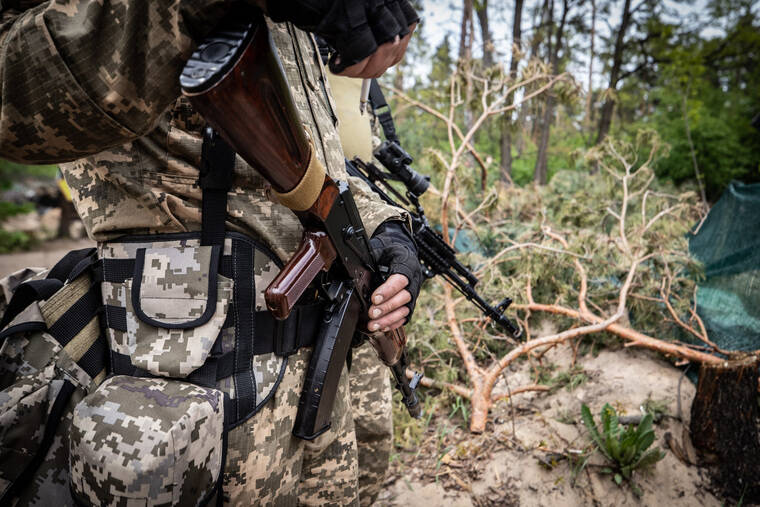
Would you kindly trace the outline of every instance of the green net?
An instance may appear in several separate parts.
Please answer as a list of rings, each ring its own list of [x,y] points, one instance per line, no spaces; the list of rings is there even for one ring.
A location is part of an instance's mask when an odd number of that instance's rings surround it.
[[[720,347],[726,350],[760,350],[760,184],[748,185],[733,181],[711,211],[696,234],[690,238],[689,246],[690,254],[703,263],[705,270],[705,279],[699,283],[697,298],[698,313],[703,320],[709,337]]]

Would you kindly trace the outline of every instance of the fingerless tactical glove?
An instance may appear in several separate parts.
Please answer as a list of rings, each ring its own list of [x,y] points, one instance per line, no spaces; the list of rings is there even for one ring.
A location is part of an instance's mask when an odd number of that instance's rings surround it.
[[[329,62],[331,71],[337,73],[373,54],[381,44],[392,41],[396,36],[403,37],[409,33],[409,26],[418,21],[419,17],[408,0],[267,0],[267,13],[274,22],[289,21],[299,27],[322,37],[335,51]]]
[[[422,268],[420,264],[416,245],[403,223],[398,221],[387,221],[379,226],[370,240],[370,246],[373,256],[378,264],[389,268],[388,275],[398,273],[404,275],[410,281],[405,289],[411,294],[411,301],[405,305],[410,311],[406,318],[406,323],[410,320],[413,313],[423,278]]]

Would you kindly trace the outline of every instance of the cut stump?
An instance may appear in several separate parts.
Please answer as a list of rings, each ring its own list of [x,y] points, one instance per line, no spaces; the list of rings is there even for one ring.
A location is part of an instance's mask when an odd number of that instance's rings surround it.
[[[691,411],[691,439],[703,462],[713,467],[713,480],[725,495],[738,499],[743,498],[744,502],[760,500],[760,439],[758,435],[758,359],[754,356],[727,360],[719,364],[705,364],[701,366],[698,385]]]

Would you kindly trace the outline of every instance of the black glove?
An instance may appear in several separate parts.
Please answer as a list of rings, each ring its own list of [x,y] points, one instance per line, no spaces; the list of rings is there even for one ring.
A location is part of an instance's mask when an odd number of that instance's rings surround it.
[[[418,21],[419,17],[408,0],[266,0],[267,14],[275,22],[289,21],[301,28],[322,37],[335,51],[329,62],[332,73],[339,73],[347,67],[357,63],[374,53],[380,45],[393,40],[396,36],[403,37],[409,33],[409,26]]]
[[[404,275],[410,283],[404,288],[411,294],[411,300],[405,305],[410,311],[406,318],[406,322],[410,321],[423,279],[423,273],[419,260],[417,248],[407,228],[399,221],[387,221],[379,226],[370,240],[370,245],[373,257],[378,264],[389,268],[388,275],[398,273]]]

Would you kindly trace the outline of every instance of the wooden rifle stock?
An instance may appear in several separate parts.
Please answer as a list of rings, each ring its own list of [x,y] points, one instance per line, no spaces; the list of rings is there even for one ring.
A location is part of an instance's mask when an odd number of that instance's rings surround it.
[[[306,135],[291,96],[285,75],[265,23],[260,14],[249,11],[245,15],[238,13],[199,46],[183,72],[181,80],[183,91],[193,105],[236,151],[270,183],[285,204],[292,208],[305,228],[304,238],[297,251],[265,291],[267,306],[276,318],[285,319],[299,298],[321,271],[330,271],[334,278],[350,281],[361,307],[359,325],[365,327],[375,273],[367,236],[346,183],[334,181],[322,171],[313,172],[315,164],[321,166]],[[372,343],[383,363],[399,370],[406,339],[405,333],[401,329],[372,337]],[[420,411],[411,385],[411,396],[415,410]]]
[[[282,66],[263,17],[253,11],[246,11],[209,37],[201,45],[182,73],[181,81],[183,92],[190,100],[194,108],[222,135],[241,157],[253,167],[279,192],[288,192],[296,186],[306,171],[310,158],[310,146],[290,95]]]

